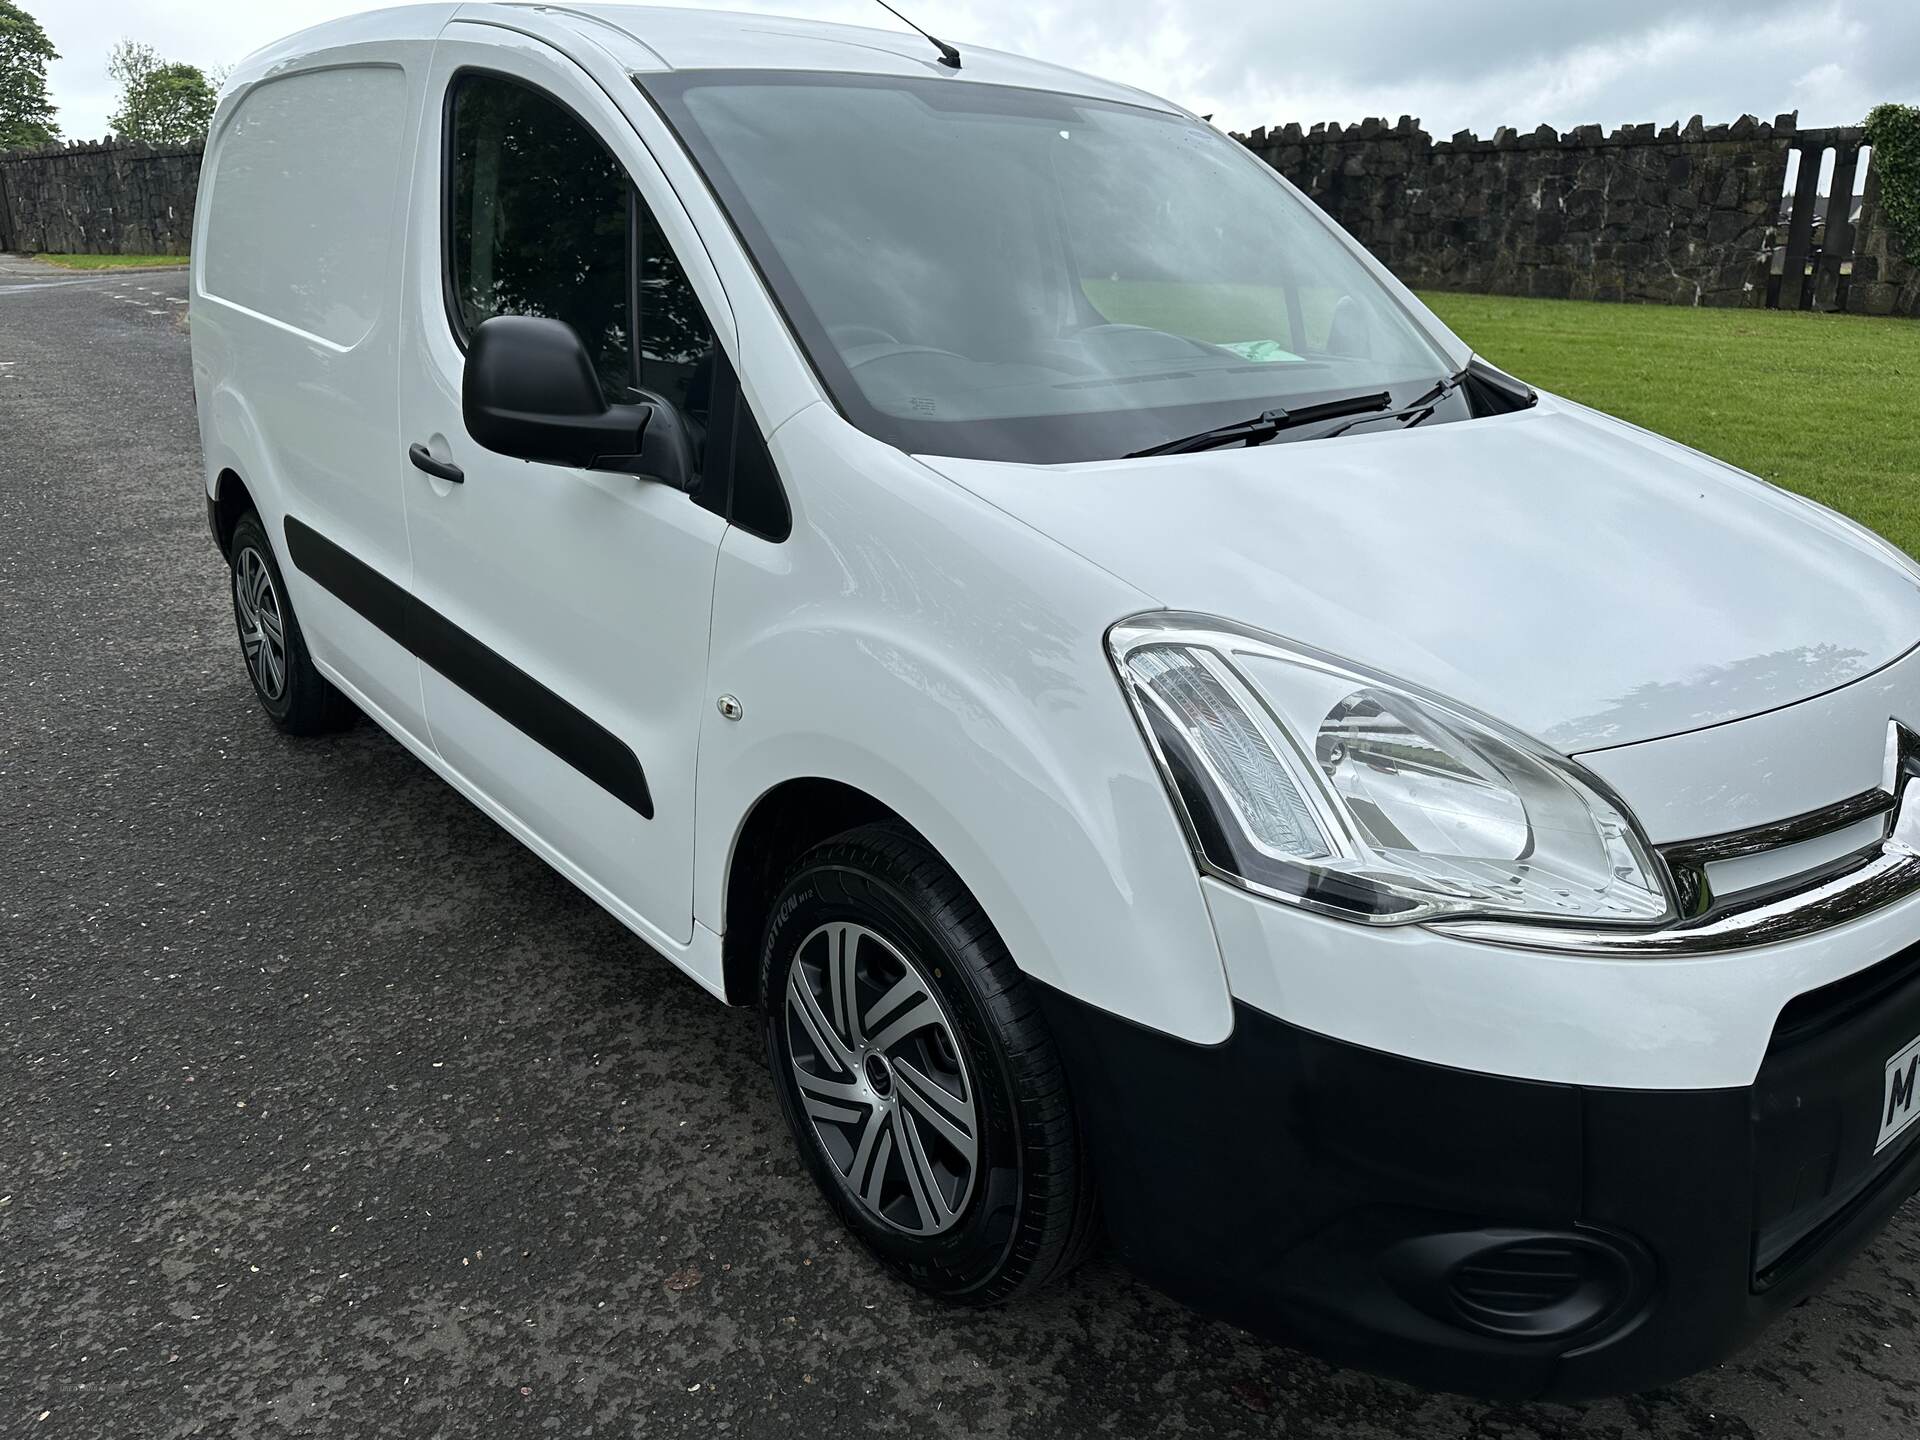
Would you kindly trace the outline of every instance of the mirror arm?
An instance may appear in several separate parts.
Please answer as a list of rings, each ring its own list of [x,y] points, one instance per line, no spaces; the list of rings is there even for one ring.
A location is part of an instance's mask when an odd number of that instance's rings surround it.
[[[582,429],[590,428],[597,442],[606,444],[607,448],[580,462],[581,468],[630,473],[630,464],[638,459],[644,449],[644,437],[654,412],[653,404],[611,404],[602,415],[591,420]]]

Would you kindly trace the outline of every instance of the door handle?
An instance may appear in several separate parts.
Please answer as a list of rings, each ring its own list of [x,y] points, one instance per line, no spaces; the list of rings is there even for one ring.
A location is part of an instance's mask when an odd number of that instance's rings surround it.
[[[450,462],[438,460],[431,453],[426,445],[417,442],[410,445],[408,453],[411,463],[419,470],[453,484],[463,483],[464,475],[460,467]]]

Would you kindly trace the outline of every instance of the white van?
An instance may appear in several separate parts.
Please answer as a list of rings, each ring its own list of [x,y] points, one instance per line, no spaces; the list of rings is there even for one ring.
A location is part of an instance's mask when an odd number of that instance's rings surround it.
[[[716,997],[763,1012],[772,1078],[801,1154],[839,1218],[908,1283],[966,1305],[1011,1300],[1064,1273],[1102,1233],[1146,1276],[1194,1305],[1362,1365],[1469,1392],[1574,1395],[1650,1386],[1722,1358],[1849,1256],[1920,1183],[1915,1077],[1920,1044],[1919,579],[1906,557],[1827,509],[1494,371],[1285,181],[1179,106],[1066,70],[899,33],[670,10],[440,3],[359,16],[284,40],[233,74],[205,158],[192,266],[191,331],[208,503],[254,688],[281,729],[306,735],[365,714]]]

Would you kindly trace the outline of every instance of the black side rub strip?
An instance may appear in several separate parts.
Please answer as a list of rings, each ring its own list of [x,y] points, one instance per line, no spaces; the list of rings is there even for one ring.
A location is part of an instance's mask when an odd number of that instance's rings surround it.
[[[412,649],[407,622],[409,610],[416,602],[408,591],[291,515],[283,522],[289,555],[296,567],[352,608],[402,646]]]
[[[631,748],[606,728],[376,570],[291,515],[284,521],[288,553],[296,567],[455,685],[649,820],[655,812],[644,770]]]

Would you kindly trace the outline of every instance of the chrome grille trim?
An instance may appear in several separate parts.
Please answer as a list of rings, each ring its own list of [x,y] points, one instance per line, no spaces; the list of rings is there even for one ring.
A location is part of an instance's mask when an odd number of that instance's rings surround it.
[[[1878,787],[1809,813],[1753,828],[1656,847],[1672,881],[1674,898],[1682,918],[1689,921],[1707,921],[1736,908],[1747,908],[1758,898],[1739,891],[1724,899],[1715,895],[1707,867],[1716,863],[1776,851],[1803,844],[1877,816],[1888,816],[1896,807],[1895,795]],[[1785,883],[1806,889],[1850,866],[1828,863],[1812,867]],[[1877,850],[1870,845],[1853,858],[1854,863],[1865,863]],[[1780,884],[1767,887],[1768,897],[1780,894]],[[1884,841],[1887,830],[1883,825],[1880,840]]]
[[[1699,868],[1709,863],[1738,858],[1807,841],[1895,808],[1895,797],[1886,790],[1877,787],[1815,811],[1757,827],[1657,847],[1670,866]]]

